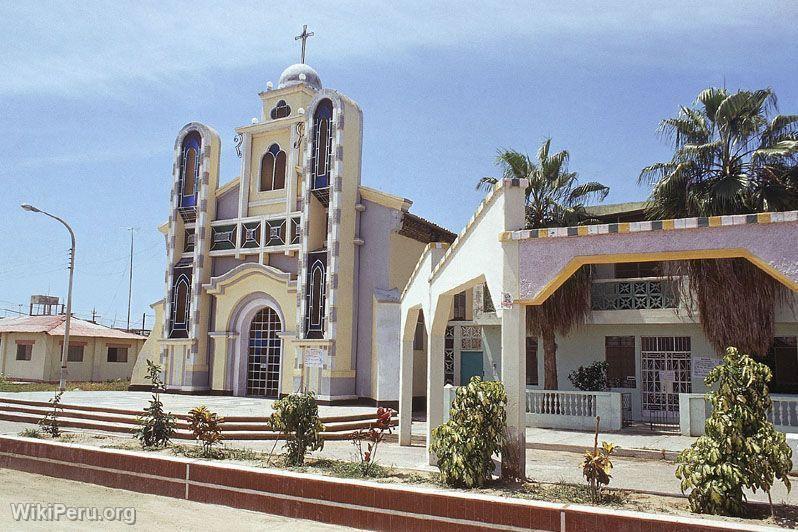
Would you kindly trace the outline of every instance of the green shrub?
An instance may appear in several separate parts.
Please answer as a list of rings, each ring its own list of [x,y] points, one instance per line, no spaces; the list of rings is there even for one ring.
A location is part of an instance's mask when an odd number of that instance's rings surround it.
[[[148,407],[145,408],[143,416],[136,418],[140,428],[135,430],[135,435],[139,440],[143,448],[157,448],[166,446],[170,441],[175,429],[175,420],[173,415],[164,411],[163,404],[160,400],[160,393],[164,387],[160,376],[161,372],[161,366],[147,359],[147,379],[151,382],[153,395]]]
[[[222,437],[221,428],[222,419],[218,417],[217,413],[212,412],[203,405],[194,408],[189,411],[189,420],[190,428],[195,439],[202,443],[202,453],[205,458],[212,458],[215,456],[213,446],[221,441]]]
[[[61,413],[62,413],[63,409],[60,404],[63,391],[58,391],[53,398],[48,401],[52,407],[52,408],[39,423],[42,430],[54,438],[60,437],[60,426],[58,418]]]
[[[705,379],[707,386],[716,385],[715,390],[707,394],[714,410],[705,424],[705,434],[678,456],[676,475],[681,481],[681,492],[690,491],[688,498],[693,512],[741,516],[745,514],[745,489],[766,491],[770,500],[770,491],[775,479],[779,479],[790,489],[788,474],[792,467],[791,452],[784,434],[777,431],[766,416],[772,405],[767,384],[772,378],[771,369],[730,346],[726,351],[722,364],[714,368]]]
[[[609,485],[613,465],[611,460],[611,456],[615,450],[616,446],[603,440],[601,447],[598,446],[598,441],[600,417],[596,415],[596,426],[594,436],[594,445],[592,450],[586,450],[582,465],[583,475],[588,483],[592,503],[600,503],[602,498],[601,490],[603,485]]]
[[[20,431],[18,435],[22,437],[33,438],[42,438],[42,433],[40,429],[34,428],[26,428]]]
[[[587,366],[581,366],[569,374],[568,378],[573,385],[579,390],[584,391],[605,391],[608,387],[608,379],[607,375],[608,363],[605,361],[596,361]]]
[[[319,419],[317,403],[314,392],[306,392],[289,395],[277,401],[273,405],[274,412],[271,416],[271,424],[276,431],[281,432],[285,440],[286,462],[287,466],[303,466],[306,454],[310,451],[323,449],[323,441],[320,434],[325,428]]]
[[[494,468],[492,457],[500,452],[506,428],[506,405],[507,401],[504,386],[501,382],[484,382],[478,377],[473,377],[468,385],[458,388],[451,408],[449,421],[433,430],[431,450],[436,454],[442,481],[451,486],[468,488],[481,487],[490,479]]]

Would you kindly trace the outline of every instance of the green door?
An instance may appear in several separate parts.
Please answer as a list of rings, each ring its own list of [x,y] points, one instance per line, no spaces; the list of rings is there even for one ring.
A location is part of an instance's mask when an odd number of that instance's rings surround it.
[[[466,385],[473,376],[479,376],[480,378],[484,378],[483,365],[483,355],[482,351],[462,351],[460,359],[461,363],[460,382],[461,385]]]

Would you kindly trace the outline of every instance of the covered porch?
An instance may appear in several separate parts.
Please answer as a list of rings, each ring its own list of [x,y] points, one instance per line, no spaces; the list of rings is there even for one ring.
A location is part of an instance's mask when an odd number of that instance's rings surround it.
[[[508,450],[503,457],[503,470],[511,476],[522,469],[528,427],[560,429],[592,430],[596,416],[602,417],[602,431],[620,431],[629,423],[666,425],[679,434],[681,395],[704,392],[702,371],[709,371],[717,357],[698,333],[701,327],[694,321],[679,318],[674,323],[655,319],[633,324],[637,329],[630,333],[627,322],[606,317],[591,321],[578,340],[564,338],[558,353],[558,390],[545,390],[530,374],[542,372],[541,351],[536,345],[532,354],[526,328],[526,306],[543,304],[580,266],[695,259],[745,258],[794,291],[798,289],[798,213],[769,213],[752,217],[741,216],[610,224],[524,231],[524,181],[503,180],[493,188],[453,244],[430,244],[423,254],[401,297],[400,444],[410,445],[412,430],[412,411],[414,379],[424,378],[425,437],[430,464],[436,460],[428,451],[432,430],[445,421],[454,388],[443,386],[464,384],[461,376],[468,373],[461,354],[457,370],[452,370],[450,319],[456,295],[482,285],[496,306],[493,321],[482,329],[484,360],[490,359],[480,374],[503,381],[507,394]],[[566,389],[569,369],[604,358],[608,341],[630,349],[635,362],[626,378],[608,391],[587,392]],[[587,346],[579,356],[569,356],[568,342],[577,340]],[[414,356],[419,330],[424,336],[422,357]],[[455,379],[451,377],[458,369],[461,375]],[[651,284],[645,277],[638,281]]]

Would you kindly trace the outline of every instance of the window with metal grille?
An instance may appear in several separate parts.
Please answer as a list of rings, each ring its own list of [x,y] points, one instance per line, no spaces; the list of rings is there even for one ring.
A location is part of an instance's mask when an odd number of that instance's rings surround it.
[[[526,337],[526,347],[525,351],[526,359],[526,385],[539,385],[538,368],[538,359],[537,354],[538,346],[537,337]]]
[[[107,362],[126,363],[128,360],[128,347],[113,346],[109,346],[107,353]]]
[[[275,310],[269,307],[265,307],[257,312],[250,325],[248,358],[247,367],[247,395],[274,397],[278,396],[281,350],[281,339],[279,335],[282,329],[280,317]]]
[[[605,358],[608,365],[607,374],[610,387],[636,388],[636,369],[635,336],[605,336]]]
[[[84,354],[84,345],[72,345],[71,343],[68,349],[67,360],[69,362],[83,362]]]
[[[17,344],[16,356],[16,360],[21,361],[30,361],[32,358],[32,350],[33,344]]]

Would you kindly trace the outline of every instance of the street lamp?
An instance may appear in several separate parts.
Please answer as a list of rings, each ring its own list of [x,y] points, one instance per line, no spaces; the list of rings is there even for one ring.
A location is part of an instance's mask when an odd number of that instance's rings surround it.
[[[21,208],[30,212],[41,213],[63,224],[69,232],[71,240],[71,245],[69,267],[69,278],[65,320],[64,329],[64,339],[62,348],[59,387],[59,391],[64,391],[66,382],[67,370],[67,363],[69,344],[70,327],[71,317],[72,294],[75,254],[75,236],[71,227],[62,219],[58,217],[29,204],[21,204]]]

